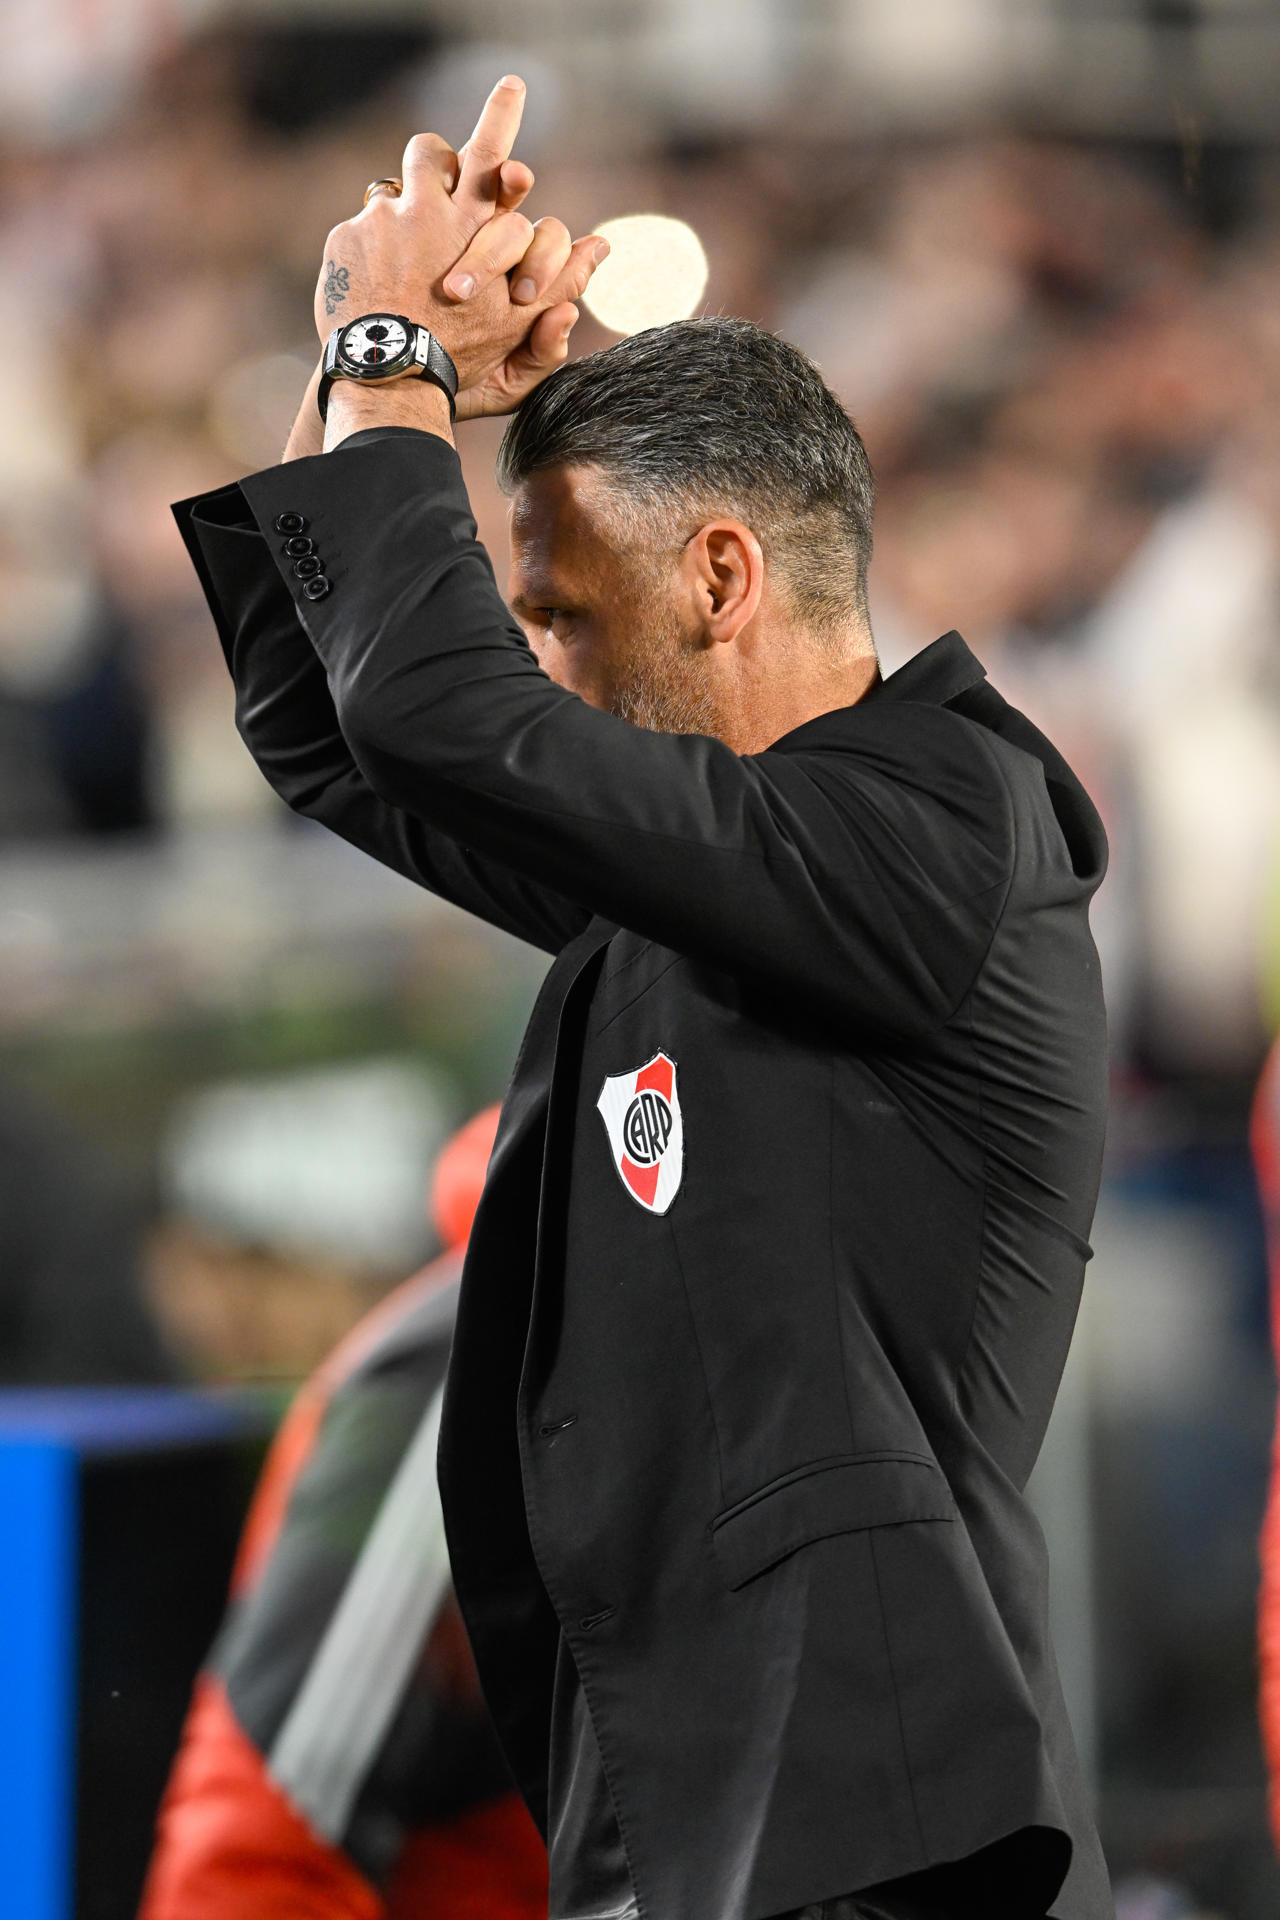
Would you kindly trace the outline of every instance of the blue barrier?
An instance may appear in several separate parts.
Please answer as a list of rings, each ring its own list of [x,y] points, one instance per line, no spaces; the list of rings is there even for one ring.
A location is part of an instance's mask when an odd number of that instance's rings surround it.
[[[5,1863],[6,1901],[15,1920],[69,1920],[72,1888],[72,1805],[77,1535],[77,1470],[74,1450],[51,1439],[5,1435],[0,1440],[0,1759],[0,1857]]]
[[[258,1395],[163,1388],[0,1389],[0,1840],[6,1920],[71,1920],[74,1900],[74,1792],[76,1744],[76,1650],[79,1614],[79,1474],[82,1460],[233,1439],[271,1424],[271,1405]]]

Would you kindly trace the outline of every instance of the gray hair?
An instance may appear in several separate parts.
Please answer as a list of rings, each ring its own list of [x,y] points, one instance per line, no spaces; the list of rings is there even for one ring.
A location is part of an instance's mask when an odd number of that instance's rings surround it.
[[[701,518],[729,511],[752,529],[797,618],[819,633],[832,633],[866,617],[866,574],[871,551],[874,484],[864,444],[845,410],[811,361],[791,344],[745,320],[715,317],[688,320],[639,332],[606,349],[566,363],[532,392],[514,414],[499,449],[498,480],[508,494],[541,469],[573,465],[600,469],[618,515],[618,532],[630,543],[680,545]]]

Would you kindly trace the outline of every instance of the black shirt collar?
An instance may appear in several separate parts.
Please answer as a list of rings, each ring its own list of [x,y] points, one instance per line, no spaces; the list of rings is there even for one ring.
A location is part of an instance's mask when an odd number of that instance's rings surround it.
[[[876,683],[856,706],[889,699],[943,706],[986,678],[985,669],[954,629],[927,646],[886,679]],[[818,731],[837,721],[853,708],[839,708],[811,719],[781,737],[770,750],[813,745]]]

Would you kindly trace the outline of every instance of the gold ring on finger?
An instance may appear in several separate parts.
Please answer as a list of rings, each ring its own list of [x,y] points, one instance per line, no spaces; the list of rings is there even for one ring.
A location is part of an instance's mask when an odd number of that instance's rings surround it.
[[[380,192],[386,192],[392,197],[400,197],[403,191],[403,184],[400,178],[382,178],[375,180],[368,185],[364,192],[362,205],[367,206],[371,197]]]

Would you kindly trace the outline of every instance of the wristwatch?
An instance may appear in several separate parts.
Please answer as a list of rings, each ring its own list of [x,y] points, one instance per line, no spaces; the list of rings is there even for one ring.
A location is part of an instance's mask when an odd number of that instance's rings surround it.
[[[337,377],[378,384],[413,376],[427,379],[444,391],[450,403],[451,418],[456,417],[457,370],[450,356],[428,329],[403,316],[389,313],[369,313],[336,328],[327,340],[317,398],[321,418],[326,419],[330,386]]]

